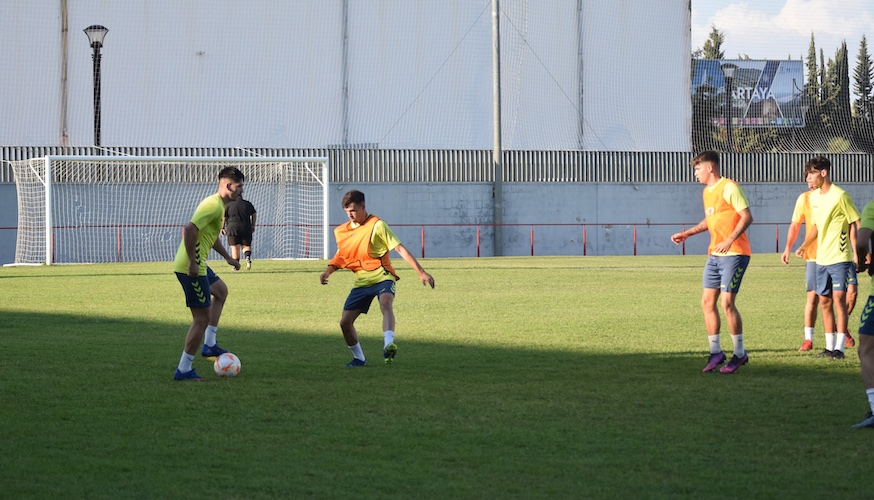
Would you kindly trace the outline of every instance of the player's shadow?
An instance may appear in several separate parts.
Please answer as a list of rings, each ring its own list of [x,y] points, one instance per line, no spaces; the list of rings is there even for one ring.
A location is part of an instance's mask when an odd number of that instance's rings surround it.
[[[848,427],[860,418],[866,403],[858,372],[845,362],[786,363],[768,351],[750,351],[751,362],[732,375],[701,372],[707,358],[699,352],[575,352],[468,343],[398,339],[399,353],[391,366],[382,363],[380,336],[361,336],[369,364],[364,368],[343,368],[351,357],[338,331],[313,332],[223,328],[219,342],[242,359],[243,370],[236,380],[216,379],[208,362],[198,357],[194,368],[212,379],[205,383],[172,381],[188,324],[108,318],[91,314],[4,313],[0,332],[5,378],[0,387],[0,399],[20,427],[28,408],[41,404],[40,430],[68,429],[70,419],[104,422],[104,432],[149,455],[152,446],[175,448],[179,436],[165,429],[198,427],[217,429],[237,447],[270,448],[270,454],[258,454],[249,470],[258,471],[260,460],[290,460],[302,445],[310,463],[328,464],[330,470],[346,468],[336,464],[338,453],[354,457],[354,464],[377,460],[382,466],[399,462],[426,472],[417,477],[445,477],[448,456],[463,463],[448,466],[475,469],[480,481],[499,482],[508,475],[543,474],[539,464],[549,464],[550,480],[595,494],[581,478],[611,474],[614,466],[629,474],[645,471],[691,492],[701,492],[714,479],[699,471],[702,461],[715,471],[753,459],[757,465],[745,467],[745,476],[771,475],[774,468],[801,478],[788,483],[784,492],[802,495],[821,473],[821,464],[867,455],[869,444]],[[41,442],[25,429],[9,428],[17,450],[37,446]],[[53,454],[59,464],[79,459],[74,449]],[[440,492],[443,483],[426,486]]]

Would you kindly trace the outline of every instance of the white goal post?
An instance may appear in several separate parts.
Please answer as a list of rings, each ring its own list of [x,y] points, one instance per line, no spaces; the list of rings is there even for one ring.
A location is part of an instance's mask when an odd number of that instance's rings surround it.
[[[11,162],[17,191],[18,219],[15,265],[75,263],[172,261],[181,240],[181,231],[202,199],[217,192],[219,170],[227,166],[235,166],[245,174],[243,197],[256,207],[257,223],[252,242],[253,256],[260,259],[328,259],[328,157],[250,157],[70,156],[43,157]],[[210,259],[220,257],[213,251]]]

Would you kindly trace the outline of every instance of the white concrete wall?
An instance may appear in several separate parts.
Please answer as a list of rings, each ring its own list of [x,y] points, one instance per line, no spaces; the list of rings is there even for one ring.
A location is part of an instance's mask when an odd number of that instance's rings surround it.
[[[702,186],[691,184],[506,184],[504,193],[505,215],[504,244],[505,255],[530,255],[530,229],[535,224],[535,255],[583,255],[582,226],[587,228],[587,255],[632,255],[634,250],[633,225],[637,226],[637,255],[676,255],[683,250],[669,241],[670,235],[680,230],[683,224],[694,225],[703,219]],[[347,220],[340,204],[343,194],[352,188],[365,192],[368,210],[384,218],[414,255],[421,255],[421,225],[434,225],[425,227],[425,257],[476,257],[476,226],[480,225],[480,251],[482,256],[493,256],[492,204],[491,185],[466,183],[462,184],[334,184],[331,189],[329,218],[332,227]],[[771,254],[777,252],[775,230],[779,231],[780,252],[785,244],[786,229],[797,197],[806,186],[800,183],[796,185],[782,184],[746,184],[743,188],[750,202],[755,224],[749,232],[754,253]],[[17,211],[14,185],[0,183],[0,228],[17,226]],[[840,184],[849,192],[860,211],[874,196],[874,184]],[[14,261],[15,230],[0,229],[0,264]],[[691,238],[686,245],[686,254],[705,254],[710,236],[703,234]]]
[[[7,21],[0,32],[0,67],[6,68],[0,87],[0,113],[9,125],[0,129],[0,144],[33,146],[93,144],[92,52],[83,29],[95,23],[109,28],[102,51],[101,144],[105,146],[317,148],[340,144],[378,144],[383,148],[490,149],[493,142],[491,8],[486,0],[349,0],[346,30],[348,53],[344,66],[343,0],[277,0],[227,1],[179,0],[32,0],[0,2],[0,18]],[[691,104],[689,96],[690,14],[688,0],[662,0],[651,3],[628,0],[567,2],[502,0],[502,99],[503,147],[524,150],[570,150],[689,151]]]
[[[511,183],[504,186],[504,223],[510,225],[504,229],[504,255],[531,255],[530,232],[534,224],[534,251],[536,255],[583,255],[582,226],[586,227],[586,255],[634,255],[634,226],[637,230],[637,255],[678,255],[684,250],[670,241],[670,235],[703,220],[702,186],[698,184],[537,184]],[[417,256],[421,250],[421,224],[481,224],[481,256],[493,256],[493,233],[491,229],[491,186],[487,184],[434,185],[346,184],[332,189],[330,218],[332,226],[341,223],[346,219],[339,205],[343,193],[350,189],[358,189],[366,193],[368,210],[383,217]],[[783,249],[788,225],[796,199],[806,185],[761,183],[743,185],[755,222],[749,232],[753,253],[773,253],[777,251],[775,233],[779,232],[779,252]],[[475,226],[455,228],[425,227],[425,257],[476,256]],[[874,184],[840,184],[851,194],[860,212],[866,203],[874,199]],[[702,234],[688,239],[685,248],[686,254],[706,254],[710,235]]]

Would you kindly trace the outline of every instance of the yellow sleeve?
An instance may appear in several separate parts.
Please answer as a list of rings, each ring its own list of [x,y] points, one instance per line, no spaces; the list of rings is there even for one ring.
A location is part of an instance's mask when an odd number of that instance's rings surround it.
[[[371,239],[371,245],[370,249],[371,253],[374,257],[381,257],[402,243],[384,221],[381,219],[375,223]]]
[[[734,208],[736,212],[740,212],[745,209],[749,208],[749,203],[738,183],[730,182],[725,188],[723,192],[723,198]]]

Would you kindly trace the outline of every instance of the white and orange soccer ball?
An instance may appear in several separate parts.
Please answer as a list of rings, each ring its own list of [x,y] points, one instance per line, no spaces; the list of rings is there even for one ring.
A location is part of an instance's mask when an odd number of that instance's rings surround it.
[[[214,362],[214,372],[220,377],[235,377],[240,373],[241,367],[240,359],[234,353],[227,352],[217,357]]]

